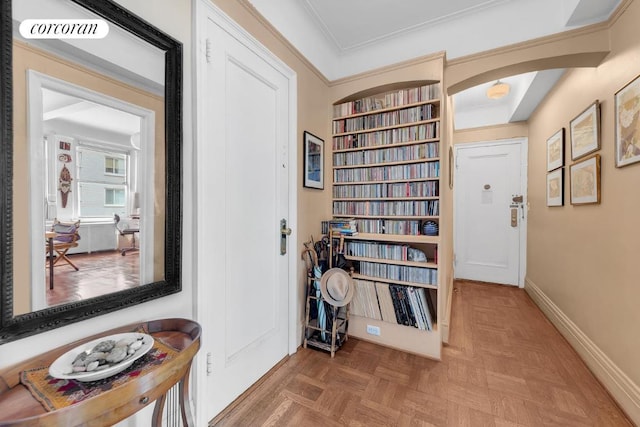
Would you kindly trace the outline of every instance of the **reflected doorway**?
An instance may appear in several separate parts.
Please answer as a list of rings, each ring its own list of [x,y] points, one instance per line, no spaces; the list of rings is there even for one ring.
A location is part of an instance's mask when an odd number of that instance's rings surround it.
[[[32,268],[32,310],[96,297],[151,282],[153,273],[153,235],[144,231],[153,229],[153,209],[145,209],[153,192],[154,112],[34,71],[29,71],[29,130]],[[64,237],[54,225],[59,221],[77,224],[78,239],[64,254],[67,262],[55,262],[60,253],[50,246]],[[131,245],[131,236],[121,234],[122,227],[130,227],[136,226],[136,250],[124,256]],[[42,249],[45,249],[46,268],[42,269]]]

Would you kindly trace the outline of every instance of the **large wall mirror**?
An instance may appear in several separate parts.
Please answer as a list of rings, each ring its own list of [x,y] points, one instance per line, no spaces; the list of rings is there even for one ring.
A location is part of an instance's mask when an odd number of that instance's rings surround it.
[[[0,254],[0,344],[171,294],[180,292],[181,216],[182,66],[182,44],[109,0],[0,0],[0,52],[2,63],[0,78],[1,127],[0,172],[1,233]],[[99,39],[24,39],[18,27],[27,19],[103,19],[110,29],[106,37]]]

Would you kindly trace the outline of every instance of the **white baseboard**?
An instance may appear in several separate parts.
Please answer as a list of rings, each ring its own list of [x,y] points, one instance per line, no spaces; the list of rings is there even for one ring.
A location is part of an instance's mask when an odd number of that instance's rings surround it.
[[[609,392],[627,415],[636,425],[640,425],[640,387],[636,384],[569,318],[561,310],[543,291],[528,278],[525,278],[525,290],[534,301],[578,353],[598,379]]]

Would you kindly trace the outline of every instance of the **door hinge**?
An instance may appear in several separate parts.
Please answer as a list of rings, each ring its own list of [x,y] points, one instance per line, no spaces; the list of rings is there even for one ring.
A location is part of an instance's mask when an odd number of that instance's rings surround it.
[[[207,64],[212,62],[211,57],[212,44],[210,39],[208,38],[206,38],[205,43],[205,56]]]
[[[454,266],[457,265],[457,257],[455,253],[453,255],[453,262]]]
[[[207,375],[211,375],[212,371],[212,353],[210,352],[209,351],[206,355],[206,371]]]

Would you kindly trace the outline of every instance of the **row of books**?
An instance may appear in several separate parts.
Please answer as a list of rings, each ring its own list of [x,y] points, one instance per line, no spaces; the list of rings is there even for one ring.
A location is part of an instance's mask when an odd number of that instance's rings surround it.
[[[439,122],[433,122],[419,125],[414,125],[381,131],[358,133],[333,137],[333,150],[343,150],[373,147],[401,143],[407,143],[429,139],[439,138],[439,133],[440,127]]]
[[[400,261],[407,261],[409,258],[409,245],[401,244],[393,244],[376,242],[362,241],[349,241],[345,243],[345,254],[352,256],[359,257],[373,258]]]
[[[356,220],[353,218],[335,218],[328,221],[327,224],[327,232],[325,233],[323,230],[323,234],[327,234],[330,232],[337,232],[344,235],[357,235],[358,233]],[[324,230],[324,223],[322,227]]]
[[[365,215],[388,216],[439,216],[439,200],[413,201],[409,200],[407,201],[389,201],[385,202],[375,201],[333,201],[333,215],[341,216],[346,215],[355,215],[360,216]]]
[[[359,273],[366,276],[403,282],[411,282],[429,285],[438,285],[438,276],[437,269],[433,268],[418,267],[369,262],[361,261],[359,264]]]
[[[434,325],[437,320],[436,307],[434,303],[437,299],[436,291],[428,289],[355,279],[354,281],[355,291],[354,296],[350,304],[350,311],[352,315],[398,324],[415,327],[419,329],[429,331],[433,330]]]
[[[333,176],[334,183],[342,183],[372,181],[432,178],[439,178],[440,166],[439,161],[429,162],[410,164],[387,166],[377,166],[348,169],[338,169],[334,170]]]
[[[434,83],[436,84],[390,92],[378,97],[370,97],[335,105],[333,108],[333,116],[334,118],[373,111],[385,108],[389,108],[437,99],[440,97],[440,87],[439,83]]]
[[[375,184],[358,184],[337,186],[333,187],[333,198],[386,198],[391,197],[395,198],[404,197],[439,197],[439,181],[424,181],[422,182],[390,183],[386,184],[381,183]]]
[[[438,108],[431,104],[425,104],[416,107],[369,115],[333,121],[333,134],[349,132],[353,132],[411,123],[432,119],[438,117]]]
[[[338,152],[333,155],[333,163],[334,167],[344,166],[363,165],[414,160],[435,158],[439,158],[439,144],[435,142],[421,144],[382,149],[348,152]]]
[[[421,221],[415,220],[402,220],[380,219],[357,219],[357,229],[364,233],[386,234],[401,235],[420,235]]]

